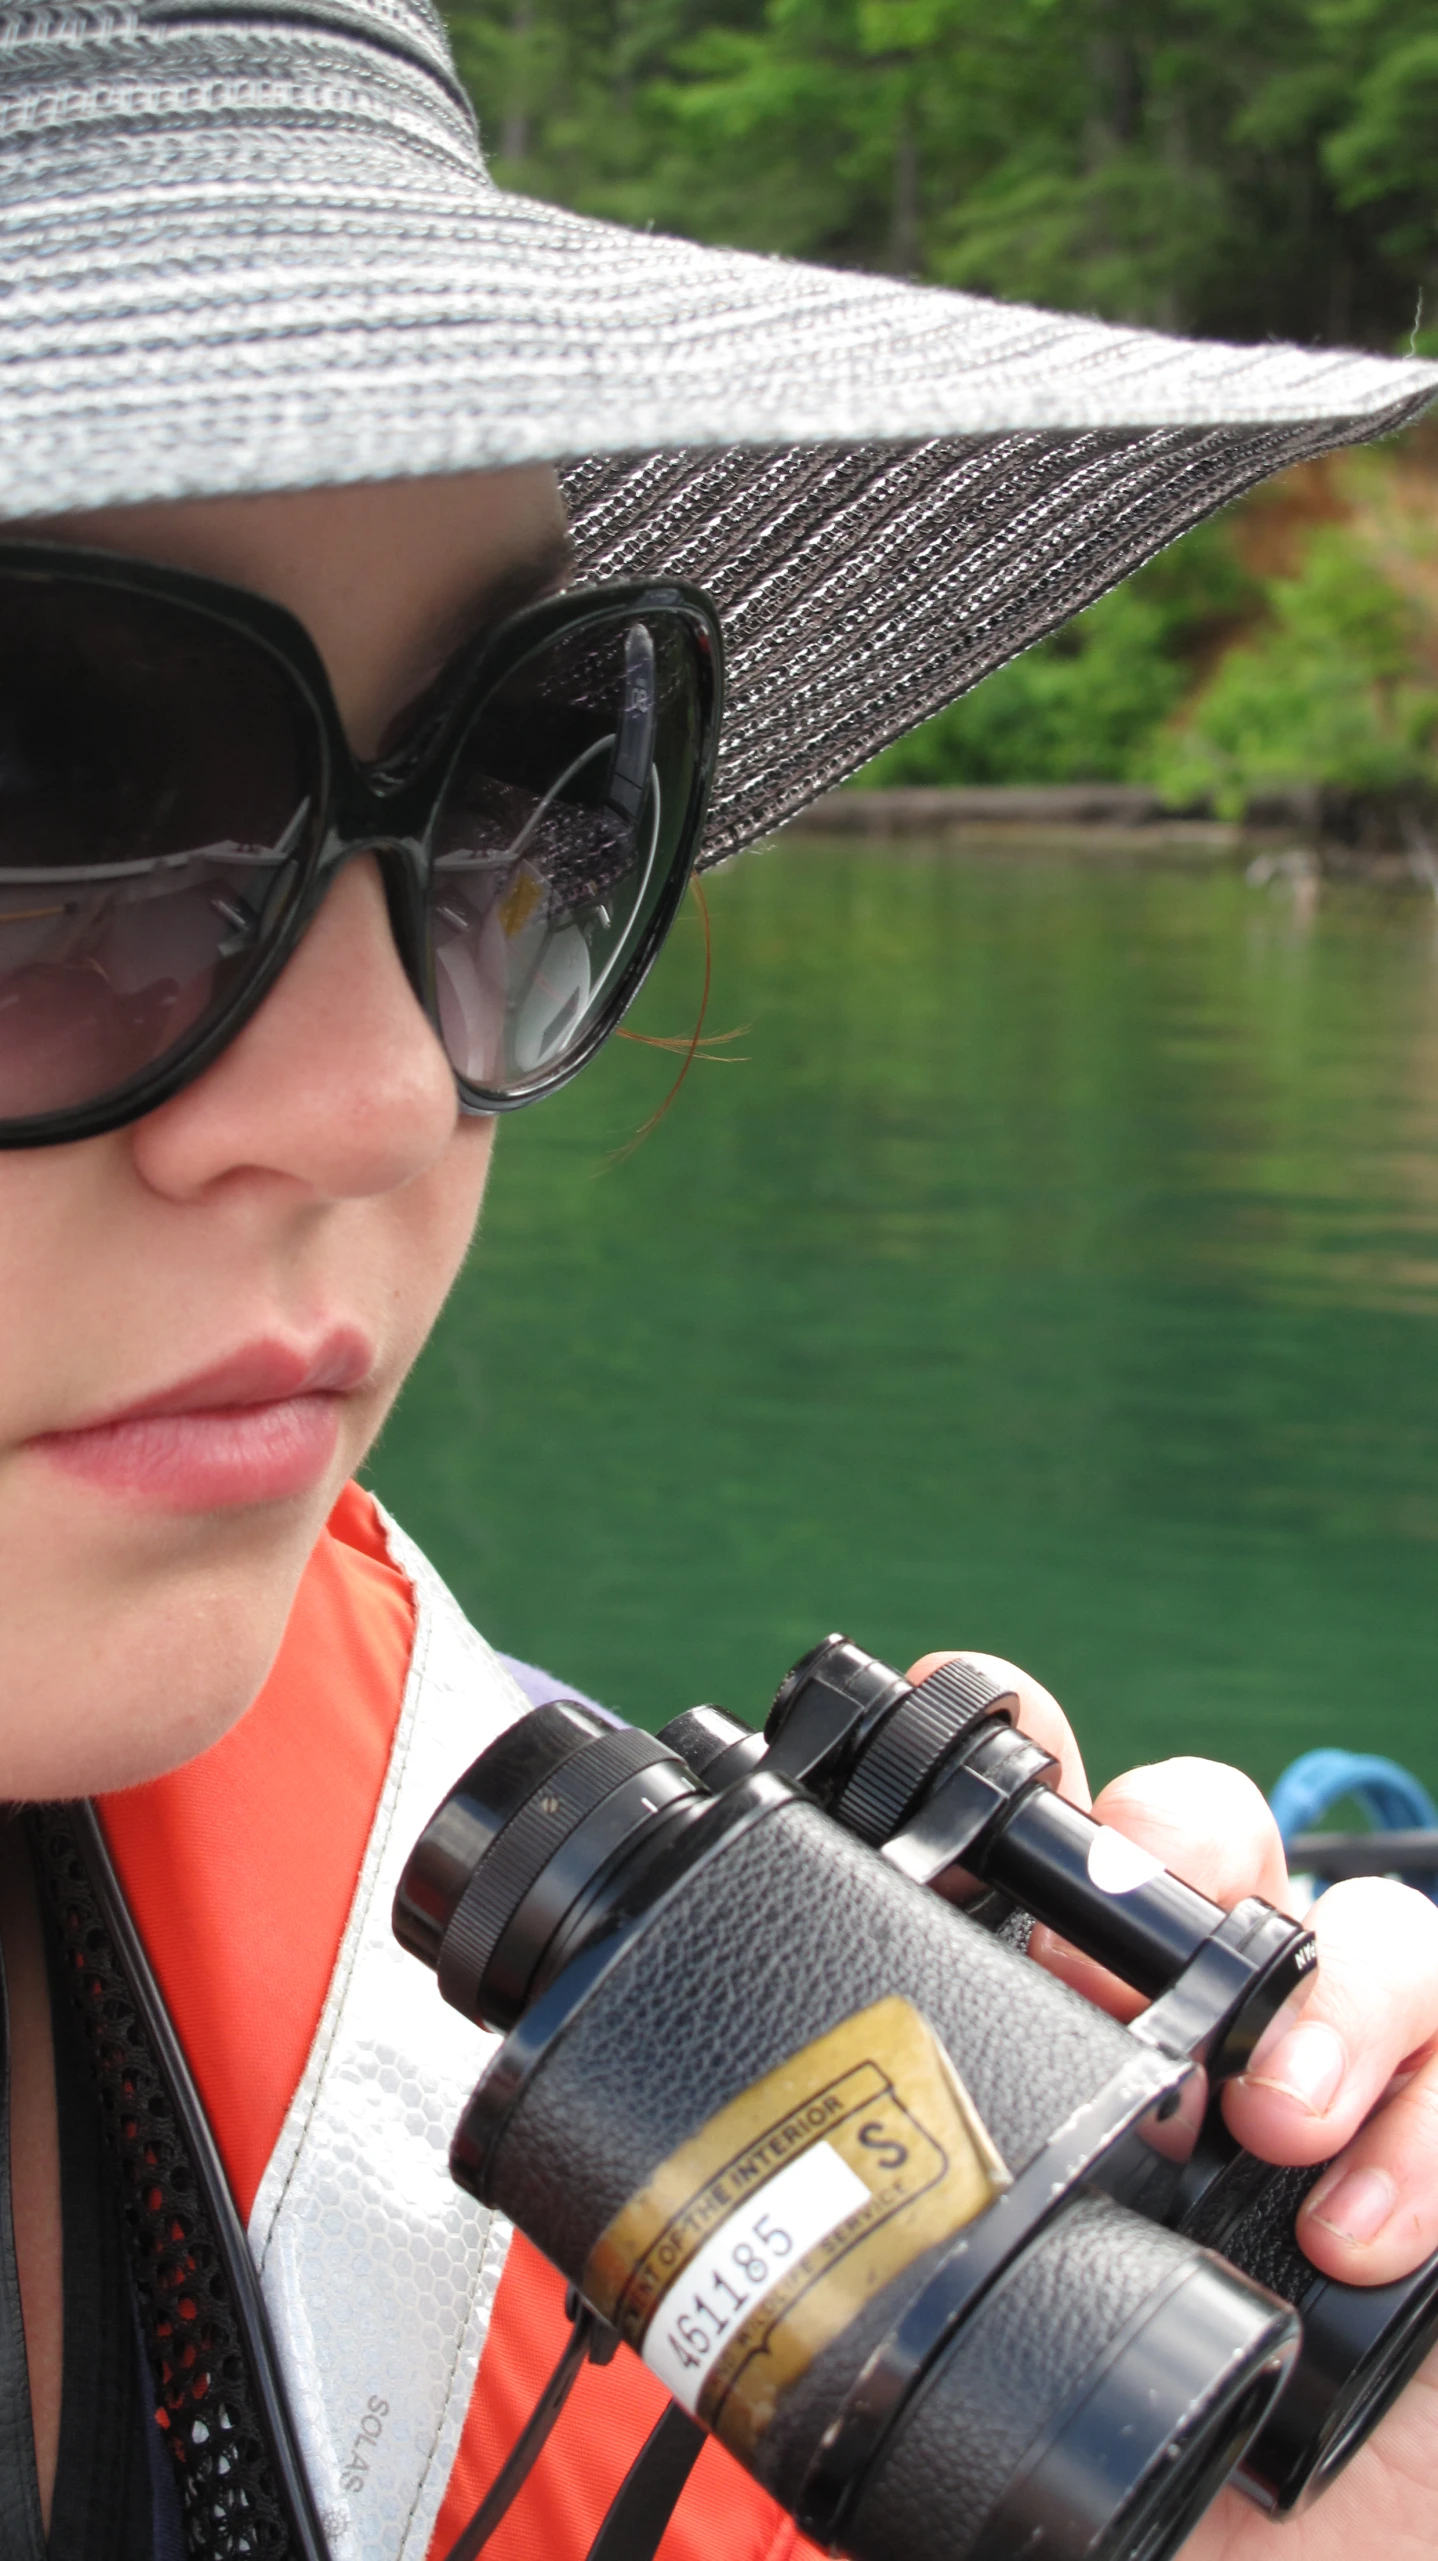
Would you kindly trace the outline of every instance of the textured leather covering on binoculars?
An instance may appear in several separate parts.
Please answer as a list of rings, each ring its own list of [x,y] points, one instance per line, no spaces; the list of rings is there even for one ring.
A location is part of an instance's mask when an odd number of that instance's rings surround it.
[[[843,2539],[845,2551],[859,2561],[960,2561],[1110,2342],[1117,2340],[1147,2301],[1194,2255],[1193,2246],[1096,2195],[1080,2193],[1007,2270],[921,2386],[870,2471]],[[826,2413],[817,2397],[813,2415],[821,2433]],[[784,2409],[786,2429],[798,2417]]]
[[[813,1807],[793,1801],[733,1836],[658,1906],[538,2060],[489,2156],[485,2191],[576,2282],[605,2228],[677,2148],[796,2047],[896,1991],[912,1999],[943,2042],[1008,2169],[1019,2172],[1072,2112],[1133,2060],[1126,2031],[920,1889],[892,1875]],[[1022,2453],[1149,2294],[1195,2257],[1193,2245],[1094,2196],[1069,2203],[983,2300],[887,2448],[843,2541],[854,2554],[960,2557],[966,2516],[978,2528]],[[933,2248],[874,2296],[783,2398],[753,2467],[783,2501],[794,2501],[818,2440],[868,2356],[941,2255]]]
[[[1241,2152],[1213,2184],[1183,2227],[1190,2237],[1215,2250],[1256,2283],[1296,2304],[1316,2281],[1316,2271],[1299,2246],[1294,2226],[1303,2198],[1321,2175],[1323,2166],[1278,2169]]]

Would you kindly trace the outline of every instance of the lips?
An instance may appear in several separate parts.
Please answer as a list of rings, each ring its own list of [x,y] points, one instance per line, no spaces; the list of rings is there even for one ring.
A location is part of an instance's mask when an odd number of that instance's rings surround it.
[[[275,1340],[258,1341],[140,1400],[73,1428],[39,1435],[30,1445],[46,1459],[102,1492],[175,1510],[198,1511],[279,1501],[312,1491],[333,1465],[345,1399],[366,1383],[374,1367],[374,1349],[357,1329],[338,1326],[311,1348]]]

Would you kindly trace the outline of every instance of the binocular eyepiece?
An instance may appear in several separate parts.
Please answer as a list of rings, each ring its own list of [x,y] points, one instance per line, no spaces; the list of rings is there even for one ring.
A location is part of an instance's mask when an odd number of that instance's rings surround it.
[[[841,1637],[829,1639],[788,1675],[761,1736],[713,1707],[691,1710],[654,1738],[562,1701],[522,1716],[467,1772],[425,1829],[395,1899],[395,1931],[465,2015],[503,2033],[453,2139],[453,2176],[516,2223],[816,2541],[865,2561],[986,2561],[1040,2547],[1049,2561],[1165,2561],[1254,2445],[1272,2449],[1247,2484],[1272,2507],[1290,2504],[1363,2436],[1438,2320],[1433,2271],[1364,2345],[1330,2323],[1286,2439],[1274,2440],[1299,2339],[1291,2179],[1237,2153],[1208,2104],[1313,1964],[1310,1934],[1256,1900],[1228,1915],[1053,1792],[1054,1763],[1017,1730],[1015,1699],[962,1662],[915,1686]],[[1087,2006],[982,1923],[1017,1906],[1039,1916],[1136,1985],[1151,2004],[1130,2030]],[[1281,2218],[1283,2289],[1267,2286],[1247,2231]]]

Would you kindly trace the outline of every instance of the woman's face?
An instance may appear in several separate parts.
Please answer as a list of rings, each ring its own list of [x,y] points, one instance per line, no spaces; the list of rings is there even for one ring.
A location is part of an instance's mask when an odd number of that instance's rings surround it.
[[[460,1267],[482,1195],[494,1124],[459,1117],[451,1072],[398,964],[376,866],[361,860],[342,873],[286,971],[230,1049],[196,1082],[134,1126],[84,1142],[0,1158],[0,1799],[61,1797],[113,1789],[159,1773],[206,1748],[246,1710],[272,1663],[304,1564],[333,1500],[372,1442]],[[554,585],[562,573],[564,522],[554,476],[539,469],[365,488],[119,511],[30,530],[199,571],[263,593],[295,612],[318,644],[356,752],[368,755],[466,632]]]

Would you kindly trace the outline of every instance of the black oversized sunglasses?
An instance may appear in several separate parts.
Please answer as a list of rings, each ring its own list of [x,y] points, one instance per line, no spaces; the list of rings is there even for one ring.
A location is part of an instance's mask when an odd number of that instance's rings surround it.
[[[699,592],[677,585],[599,587],[565,593],[518,614],[455,659],[425,699],[399,752],[363,766],[351,754],[318,652],[299,622],[266,600],[202,577],[57,546],[0,544],[0,1147],[34,1146],[90,1136],[138,1118],[201,1073],[254,1013],[346,860],[371,851],[379,861],[399,957],[452,1066],[463,1109],[481,1115],[515,1108],[562,1085],[593,1055],[632,1001],[672,922],[694,860],[716,753],[722,690],[722,642],[714,610]]]

